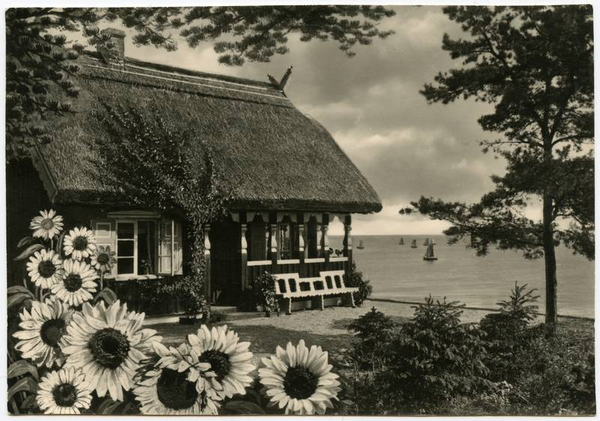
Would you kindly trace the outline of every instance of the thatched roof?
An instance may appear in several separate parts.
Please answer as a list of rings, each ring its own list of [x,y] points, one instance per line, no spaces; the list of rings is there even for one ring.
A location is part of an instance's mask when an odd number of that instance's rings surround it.
[[[105,203],[115,197],[95,163],[97,152],[94,139],[107,134],[92,110],[102,110],[102,103],[115,107],[135,107],[140,110],[160,110],[167,119],[178,124],[195,126],[196,130],[211,146],[216,164],[232,197],[232,210],[294,210],[367,213],[380,211],[381,204],[377,194],[323,126],[300,112],[278,88],[268,83],[202,73],[126,59],[125,69],[109,67],[91,55],[79,58],[82,69],[76,80],[82,90],[76,104],[78,113],[74,117],[60,119],[55,130],[57,140],[41,148],[35,161],[52,199],[61,204]]]

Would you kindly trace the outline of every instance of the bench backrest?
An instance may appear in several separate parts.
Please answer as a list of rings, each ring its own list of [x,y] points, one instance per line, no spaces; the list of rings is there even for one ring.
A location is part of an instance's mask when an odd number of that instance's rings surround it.
[[[286,273],[284,274],[274,274],[275,278],[277,279],[275,285],[276,294],[280,295],[285,294],[291,292],[297,292],[299,289],[299,273]]]
[[[345,272],[342,269],[337,271],[320,271],[320,277],[308,278],[300,278],[298,273],[292,273],[276,274],[272,275],[276,278],[275,286],[276,294],[280,295],[292,293],[299,293],[311,291],[334,291],[345,288],[344,277]]]
[[[320,271],[320,275],[324,282],[326,288],[332,290],[345,288],[344,277],[345,272],[342,270],[335,271]]]

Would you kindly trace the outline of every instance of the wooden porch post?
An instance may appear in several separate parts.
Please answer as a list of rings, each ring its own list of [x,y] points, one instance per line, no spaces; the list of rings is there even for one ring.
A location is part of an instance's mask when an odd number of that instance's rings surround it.
[[[305,278],[306,272],[304,267],[305,253],[305,232],[304,217],[303,213],[298,213],[297,219],[298,227],[298,252],[300,264],[300,276]]]
[[[346,215],[344,219],[344,230],[345,234],[344,239],[344,256],[347,257],[346,272],[347,276],[352,267],[352,241],[351,232],[352,228],[351,223],[351,215]]]
[[[209,224],[204,224],[203,230],[204,232],[204,249],[205,271],[205,293],[208,302],[213,302],[212,298],[211,271],[211,245],[209,236],[211,228]]]
[[[329,255],[329,241],[328,234],[329,214],[324,213],[326,214],[323,214],[323,220],[322,229],[323,233],[322,237],[323,246],[323,250],[326,264],[329,263],[330,256]]]
[[[241,250],[241,282],[242,290],[248,288],[249,282],[247,272],[248,253],[247,248],[248,248],[246,236],[247,228],[247,219],[246,212],[240,212],[240,218]]]

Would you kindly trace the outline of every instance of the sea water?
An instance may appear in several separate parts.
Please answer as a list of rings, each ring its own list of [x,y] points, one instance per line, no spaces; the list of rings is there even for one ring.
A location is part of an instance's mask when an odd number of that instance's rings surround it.
[[[353,236],[353,255],[359,269],[375,288],[371,297],[420,302],[430,294],[437,299],[457,300],[474,307],[496,308],[499,300],[507,299],[516,281],[521,285],[528,284],[528,288],[536,288],[539,299],[539,310],[544,313],[544,259],[526,260],[520,252],[491,249],[486,257],[477,257],[474,249],[468,249],[465,242],[449,245],[445,236],[399,236]],[[564,247],[558,247],[557,252],[558,304],[559,314],[564,315],[594,317],[594,263]],[[422,260],[427,246],[423,245],[426,238],[435,239],[435,254],[438,260],[431,262]],[[342,238],[332,236],[329,241],[332,248],[341,248]],[[413,238],[417,240],[417,249],[410,246]],[[361,239],[365,249],[357,248]],[[404,245],[398,245],[400,238],[404,238]]]

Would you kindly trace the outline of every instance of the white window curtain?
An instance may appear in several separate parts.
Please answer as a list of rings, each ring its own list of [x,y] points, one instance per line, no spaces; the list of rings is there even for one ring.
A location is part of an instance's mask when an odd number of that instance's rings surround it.
[[[182,232],[180,223],[173,220],[161,220],[159,228],[158,273],[162,275],[175,275],[182,274],[182,266],[183,261],[182,254]]]

